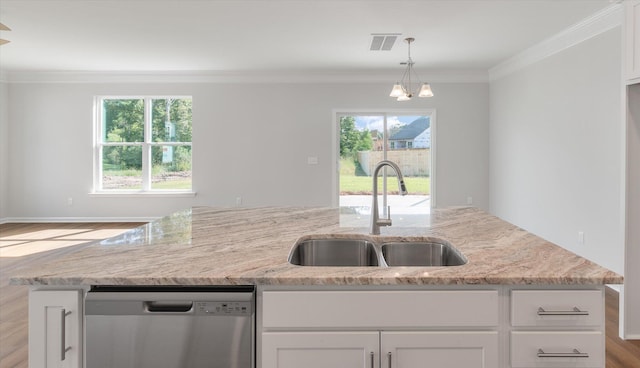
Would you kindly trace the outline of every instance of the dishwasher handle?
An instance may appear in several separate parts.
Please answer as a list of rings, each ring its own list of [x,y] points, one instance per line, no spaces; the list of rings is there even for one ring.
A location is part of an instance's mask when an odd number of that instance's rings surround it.
[[[154,313],[171,312],[182,313],[186,313],[192,311],[193,307],[193,301],[145,301],[144,306],[145,312]]]

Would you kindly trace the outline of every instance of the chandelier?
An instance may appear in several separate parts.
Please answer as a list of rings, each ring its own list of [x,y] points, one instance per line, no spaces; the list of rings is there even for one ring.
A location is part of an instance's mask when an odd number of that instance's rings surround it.
[[[407,66],[402,76],[401,80],[394,85],[390,94],[390,97],[396,97],[398,101],[409,101],[414,95],[414,87],[420,87],[417,93],[418,97],[433,97],[434,95],[429,84],[430,83],[422,83],[413,69],[414,62],[411,58],[410,51],[410,44],[416,40],[413,38],[406,38],[405,40],[408,44],[408,60],[399,64]]]
[[[5,25],[1,23],[0,24],[0,31],[11,31],[11,29]],[[1,39],[0,40],[0,45],[2,45],[6,44],[10,42],[9,40]]]

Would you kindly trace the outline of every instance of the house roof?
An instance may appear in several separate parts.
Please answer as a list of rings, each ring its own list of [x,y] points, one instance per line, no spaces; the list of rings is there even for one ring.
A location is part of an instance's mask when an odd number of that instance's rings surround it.
[[[430,127],[430,117],[422,117],[415,120],[409,124],[404,126],[398,131],[389,138],[389,140],[410,140],[415,138],[426,130]]]

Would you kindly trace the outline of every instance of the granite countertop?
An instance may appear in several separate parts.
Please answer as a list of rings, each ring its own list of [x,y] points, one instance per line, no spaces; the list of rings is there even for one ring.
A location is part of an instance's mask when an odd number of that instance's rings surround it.
[[[481,210],[469,207],[434,210],[423,227],[410,228],[392,227],[382,228],[382,236],[369,236],[367,228],[347,228],[339,226],[339,210],[326,208],[271,207],[267,208],[223,208],[197,207],[178,212],[110,239],[84,247],[42,267],[24,271],[12,278],[12,284],[35,285],[218,285],[235,284],[280,285],[394,285],[541,284],[594,285],[623,283],[621,276]],[[424,237],[434,237],[446,240],[459,249],[469,261],[466,265],[451,267],[302,267],[287,263],[288,253],[298,238],[309,235],[348,237],[354,234],[364,235],[375,241],[419,240]]]

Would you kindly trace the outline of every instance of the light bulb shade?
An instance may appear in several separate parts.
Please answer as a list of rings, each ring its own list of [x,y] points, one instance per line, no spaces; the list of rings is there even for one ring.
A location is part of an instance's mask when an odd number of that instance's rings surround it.
[[[397,101],[407,101],[411,100],[411,98],[408,94],[404,94],[402,95],[397,97]]]
[[[397,82],[393,87],[391,92],[389,96],[392,97],[399,97],[405,94],[405,93],[401,85]]]
[[[421,87],[418,96],[421,97],[433,97],[434,95],[428,83],[424,83]]]

